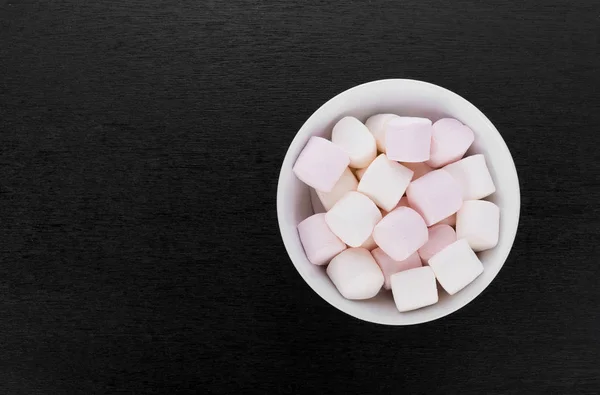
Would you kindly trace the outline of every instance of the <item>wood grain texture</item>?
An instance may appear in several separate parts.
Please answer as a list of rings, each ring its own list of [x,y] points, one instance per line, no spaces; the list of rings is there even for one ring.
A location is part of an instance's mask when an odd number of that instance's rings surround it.
[[[343,3],[262,1],[30,1],[0,0],[0,392],[5,394],[182,393],[354,393],[567,394],[600,392],[600,206],[598,147],[600,143],[600,2],[592,0],[569,2],[565,0],[349,1]],[[333,309],[305,285],[288,259],[277,229],[275,206],[276,179],[286,148],[305,119],[328,98],[359,83],[384,78],[417,78],[439,84],[461,94],[481,109],[501,131],[515,159],[522,188],[522,215],[515,246],[503,270],[489,288],[471,304],[445,319],[415,327],[384,327],[360,322]]]

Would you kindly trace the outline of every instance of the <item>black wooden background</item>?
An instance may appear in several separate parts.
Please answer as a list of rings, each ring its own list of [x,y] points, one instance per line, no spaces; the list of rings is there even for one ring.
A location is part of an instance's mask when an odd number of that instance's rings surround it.
[[[307,393],[575,394],[600,392],[600,27],[600,3],[596,0],[454,0],[350,1],[328,4],[323,1],[178,1],[174,0],[52,1],[0,0],[0,394],[52,394]],[[515,159],[522,188],[521,222],[513,251],[499,276],[479,298],[457,313],[436,322],[412,327],[387,327],[361,322],[331,308],[303,282],[286,255],[276,223],[275,194],[280,163],[296,131],[313,111],[332,96],[359,83],[386,78],[414,78],[436,83],[459,93],[479,107],[501,131]]]

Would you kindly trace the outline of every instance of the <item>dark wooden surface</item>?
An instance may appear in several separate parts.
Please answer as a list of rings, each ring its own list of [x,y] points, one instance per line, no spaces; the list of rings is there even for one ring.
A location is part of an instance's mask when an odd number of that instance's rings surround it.
[[[600,5],[599,1],[465,0],[349,1],[331,5],[321,1],[34,1],[0,0],[0,392],[4,394],[183,393],[322,393],[567,394],[600,392],[600,165]],[[285,150],[303,121],[328,98],[359,83],[384,78],[415,78],[437,83],[461,94],[481,109],[501,131],[514,157],[522,187],[521,223],[512,254],[494,283],[470,305],[445,319],[415,327],[384,327],[361,322],[336,311],[306,286],[288,259],[278,233],[275,208],[276,179]]]

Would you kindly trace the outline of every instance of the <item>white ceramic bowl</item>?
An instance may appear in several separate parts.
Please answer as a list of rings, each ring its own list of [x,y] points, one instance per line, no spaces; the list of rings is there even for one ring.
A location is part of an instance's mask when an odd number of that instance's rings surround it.
[[[520,208],[520,192],[518,178],[512,157],[502,137],[486,116],[467,100],[444,88],[422,81],[398,79],[390,79],[371,82],[354,87],[332,98],[311,115],[295,136],[284,158],[279,178],[277,196],[277,209],[279,225],[284,244],[293,264],[307,284],[325,300],[338,309],[354,317],[375,323],[391,325],[408,325],[426,322],[445,316],[461,308],[478,296],[493,280],[503,265],[511,249],[517,231]],[[441,291],[438,303],[418,310],[402,313],[397,311],[390,292],[381,291],[375,298],[362,301],[354,301],[343,298],[329,279],[323,267],[313,265],[307,260],[296,229],[298,223],[313,214],[309,187],[296,178],[292,171],[295,161],[310,137],[314,135],[329,138],[334,124],[343,117],[351,115],[364,122],[370,116],[379,113],[390,113],[431,118],[432,122],[443,117],[453,117],[467,125],[474,131],[475,141],[467,154],[481,153],[485,155],[488,166],[498,191],[486,199],[498,205],[501,209],[499,242],[496,247],[478,254],[486,270],[471,284],[452,297]]]

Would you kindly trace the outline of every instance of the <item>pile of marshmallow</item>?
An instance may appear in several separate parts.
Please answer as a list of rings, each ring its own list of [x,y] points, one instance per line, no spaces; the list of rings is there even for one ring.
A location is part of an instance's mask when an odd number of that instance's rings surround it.
[[[344,117],[333,127],[331,141],[320,137],[311,137],[296,161],[293,171],[299,179],[314,189],[326,212],[314,214],[298,224],[298,232],[308,260],[314,265],[327,265],[327,274],[340,293],[347,299],[367,299],[376,296],[382,288],[391,289],[396,306],[401,313],[433,304],[438,301],[437,281],[449,295],[455,294],[477,278],[484,268],[476,253],[496,246],[498,241],[500,209],[493,203],[481,199],[495,192],[495,187],[483,155],[463,157],[474,140],[473,130],[456,119],[444,118],[432,123],[430,119],[378,113],[364,123],[353,117]]]

